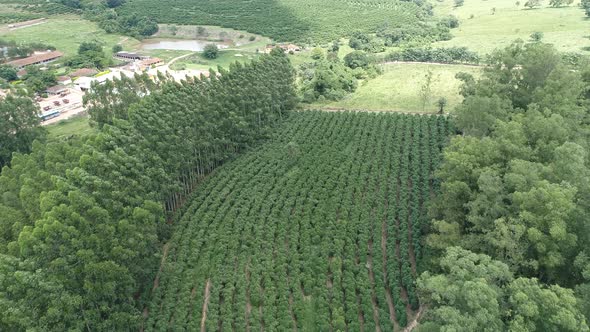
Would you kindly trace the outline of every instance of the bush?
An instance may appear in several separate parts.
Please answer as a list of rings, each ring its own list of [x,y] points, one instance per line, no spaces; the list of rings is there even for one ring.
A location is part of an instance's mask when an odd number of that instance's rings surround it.
[[[112,52],[115,53],[121,52],[123,49],[123,47],[119,44],[117,44],[112,47]]]
[[[18,79],[17,72],[17,70],[13,67],[9,65],[0,65],[0,78],[1,78],[7,81],[13,81]]]
[[[452,47],[448,48],[408,48],[401,51],[390,53],[385,58],[386,61],[400,61],[423,62],[450,63],[468,63],[475,64],[479,63],[480,59],[477,53],[470,51],[465,47]]]
[[[317,47],[313,49],[311,53],[311,58],[315,60],[318,60],[323,59],[324,55],[324,53],[322,49],[318,47]]]
[[[543,32],[535,31],[537,32],[533,32],[530,36],[530,39],[535,42],[540,42],[544,36]]]
[[[450,28],[450,29],[459,27],[459,21],[457,17],[451,15],[451,16],[446,17],[441,19],[439,22],[440,25]]]
[[[303,68],[303,81],[302,94],[304,102],[312,102],[325,99],[332,100],[339,100],[345,97],[347,94],[356,90],[357,84],[356,78],[353,75],[352,70],[340,63],[329,62],[324,59],[313,64],[303,65],[310,68]]]
[[[249,39],[249,41],[255,41],[256,39],[256,37],[254,36],[250,36]]]
[[[209,44],[205,46],[203,52],[203,56],[208,59],[215,59],[218,57],[218,53],[219,51],[217,45],[213,44]]]
[[[348,67],[352,69],[359,68],[365,68],[369,65],[370,61],[370,60],[366,53],[362,51],[353,51],[345,56],[344,59],[344,64]]]

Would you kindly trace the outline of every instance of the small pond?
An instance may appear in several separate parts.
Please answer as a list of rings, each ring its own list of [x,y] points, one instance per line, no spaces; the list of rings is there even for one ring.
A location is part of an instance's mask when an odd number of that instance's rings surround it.
[[[142,42],[141,48],[147,50],[156,50],[160,49],[165,50],[182,50],[198,52],[203,51],[204,47],[209,44],[215,44],[221,49],[229,47],[227,44],[217,42],[213,42],[204,40],[185,40],[177,39],[179,40],[171,39],[149,39]]]

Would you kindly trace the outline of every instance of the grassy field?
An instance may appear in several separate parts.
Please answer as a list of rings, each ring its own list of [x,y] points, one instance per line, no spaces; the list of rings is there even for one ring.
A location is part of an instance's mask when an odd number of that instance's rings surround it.
[[[343,100],[315,106],[348,109],[361,109],[383,111],[390,110],[399,111],[422,112],[421,101],[419,95],[420,87],[424,85],[426,73],[431,70],[433,74],[431,99],[424,112],[432,113],[438,111],[435,104],[439,97],[445,97],[448,101],[447,110],[451,110],[463,100],[458,93],[461,82],[454,77],[458,72],[467,72],[477,76],[481,69],[476,67],[457,65],[433,65],[416,63],[418,64],[392,64],[384,65],[384,74],[376,78],[360,84],[357,91]]]
[[[435,46],[465,46],[484,55],[497,48],[504,47],[518,37],[527,41],[532,32],[538,31],[544,33],[543,42],[554,44],[559,51],[569,51],[590,54],[585,48],[590,46],[590,20],[586,19],[583,10],[578,7],[579,1],[568,7],[556,8],[549,8],[547,0],[542,1],[541,8],[529,10],[524,7],[525,0],[520,0],[520,6],[516,6],[516,0],[496,0],[492,1],[474,0],[466,0],[464,6],[453,8],[453,0],[444,0],[443,2],[433,1],[435,5],[435,13],[439,15],[454,15],[460,19],[460,27],[452,30],[454,37],[451,41],[439,42]],[[495,7],[495,14],[492,13]]]
[[[19,29],[11,31],[5,26],[0,28],[0,38],[10,40],[14,40],[20,42],[40,42],[54,46],[67,55],[75,55],[79,46],[82,42],[96,40],[101,42],[104,46],[104,50],[110,54],[112,46],[120,42],[125,49],[133,49],[139,45],[139,41],[132,38],[114,34],[108,34],[103,30],[98,27],[96,23],[85,20],[77,16],[55,16],[48,19],[46,23],[34,26]]]
[[[171,69],[178,70],[183,69],[207,70],[210,68],[217,69],[218,66],[229,68],[229,65],[237,61],[244,62],[257,58],[260,54],[244,52],[237,50],[222,50],[216,59],[207,59],[200,53],[189,56],[178,61],[173,64]]]
[[[88,116],[78,116],[65,120],[46,126],[47,131],[48,130],[50,139],[57,139],[67,137],[71,135],[77,135],[82,136],[93,132],[95,130],[89,126],[88,120]]]

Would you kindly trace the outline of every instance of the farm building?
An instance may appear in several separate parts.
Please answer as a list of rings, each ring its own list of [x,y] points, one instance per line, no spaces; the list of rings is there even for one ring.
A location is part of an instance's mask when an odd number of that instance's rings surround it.
[[[90,77],[95,75],[99,72],[97,70],[88,68],[83,68],[75,71],[69,76],[74,77]]]
[[[278,47],[284,50],[286,53],[297,52],[301,51],[301,47],[298,46],[294,44],[278,44],[274,45],[272,44],[268,44],[265,49],[265,53],[270,53],[274,48]]]
[[[75,86],[81,91],[88,91],[91,87],[94,82],[101,84],[105,83],[108,80],[120,79],[124,76],[129,77],[133,77],[134,73],[130,71],[122,70],[116,70],[118,71],[113,71],[107,74],[96,77],[82,77],[78,78],[75,82]]]
[[[139,66],[140,70],[145,70],[154,67],[156,67],[163,64],[163,62],[161,59],[157,58],[149,58],[151,59],[147,59],[140,62],[138,68]]]
[[[59,86],[53,86],[46,89],[46,93],[49,95],[58,95],[67,92],[67,87],[58,85]]]
[[[148,57],[137,53],[127,52],[122,51],[117,53],[114,56],[119,59],[135,61],[133,60],[142,60],[150,58]]]
[[[57,79],[58,84],[61,85],[67,85],[72,83],[72,81],[70,77],[66,76],[59,76]]]
[[[58,51],[53,51],[49,52],[33,55],[26,58],[11,61],[6,63],[18,69],[21,69],[27,66],[32,65],[36,65],[45,64],[54,61],[63,56],[63,53]]]

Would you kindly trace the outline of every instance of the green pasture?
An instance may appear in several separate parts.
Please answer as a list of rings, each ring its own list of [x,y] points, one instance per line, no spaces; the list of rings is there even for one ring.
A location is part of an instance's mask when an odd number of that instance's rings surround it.
[[[78,16],[69,16],[55,16],[48,18],[46,23],[14,30],[10,30],[5,26],[0,29],[0,38],[24,43],[37,42],[48,44],[54,46],[58,50],[63,52],[68,56],[76,54],[80,44],[85,41],[92,41],[96,40],[102,43],[106,52],[110,54],[112,46],[119,43],[127,50],[133,49],[140,45],[138,41],[132,38],[114,34],[107,34],[104,30],[100,29],[96,23],[82,19]]]
[[[46,128],[48,131],[50,139],[57,139],[67,137],[73,135],[83,136],[91,133],[95,130],[89,126],[88,116],[76,116],[69,119],[60,121],[56,123],[46,126]]]
[[[433,73],[431,88],[431,97],[424,111],[428,113],[433,113],[437,111],[436,101],[441,97],[446,98],[448,102],[446,110],[451,110],[463,100],[458,91],[462,82],[454,77],[458,72],[466,72],[478,76],[481,70],[479,67],[456,65],[436,65],[417,63],[413,64],[388,64],[383,66],[384,73],[376,78],[365,82],[361,82],[355,92],[344,99],[336,102],[331,102],[316,106],[327,108],[334,108],[356,110],[395,111],[422,112],[421,101],[419,92],[425,81],[425,76],[429,70]]]
[[[580,1],[576,0],[571,6],[556,8],[549,7],[549,0],[542,0],[540,8],[528,9],[524,7],[525,0],[465,0],[464,5],[460,7],[454,7],[454,0],[445,0],[441,2],[434,1],[436,15],[453,15],[460,19],[460,26],[452,31],[454,37],[451,41],[438,42],[434,46],[464,46],[481,54],[487,54],[495,49],[504,47],[517,38],[528,40],[531,34],[538,31],[544,34],[543,42],[554,44],[557,49],[561,51],[589,53],[590,44],[590,20],[585,17],[584,12],[578,5]]]
[[[204,70],[211,68],[216,70],[218,66],[228,69],[229,65],[235,62],[247,62],[259,57],[261,53],[243,52],[239,50],[220,50],[217,59],[207,59],[199,52],[179,60],[172,65],[170,69],[177,70],[185,69]]]

